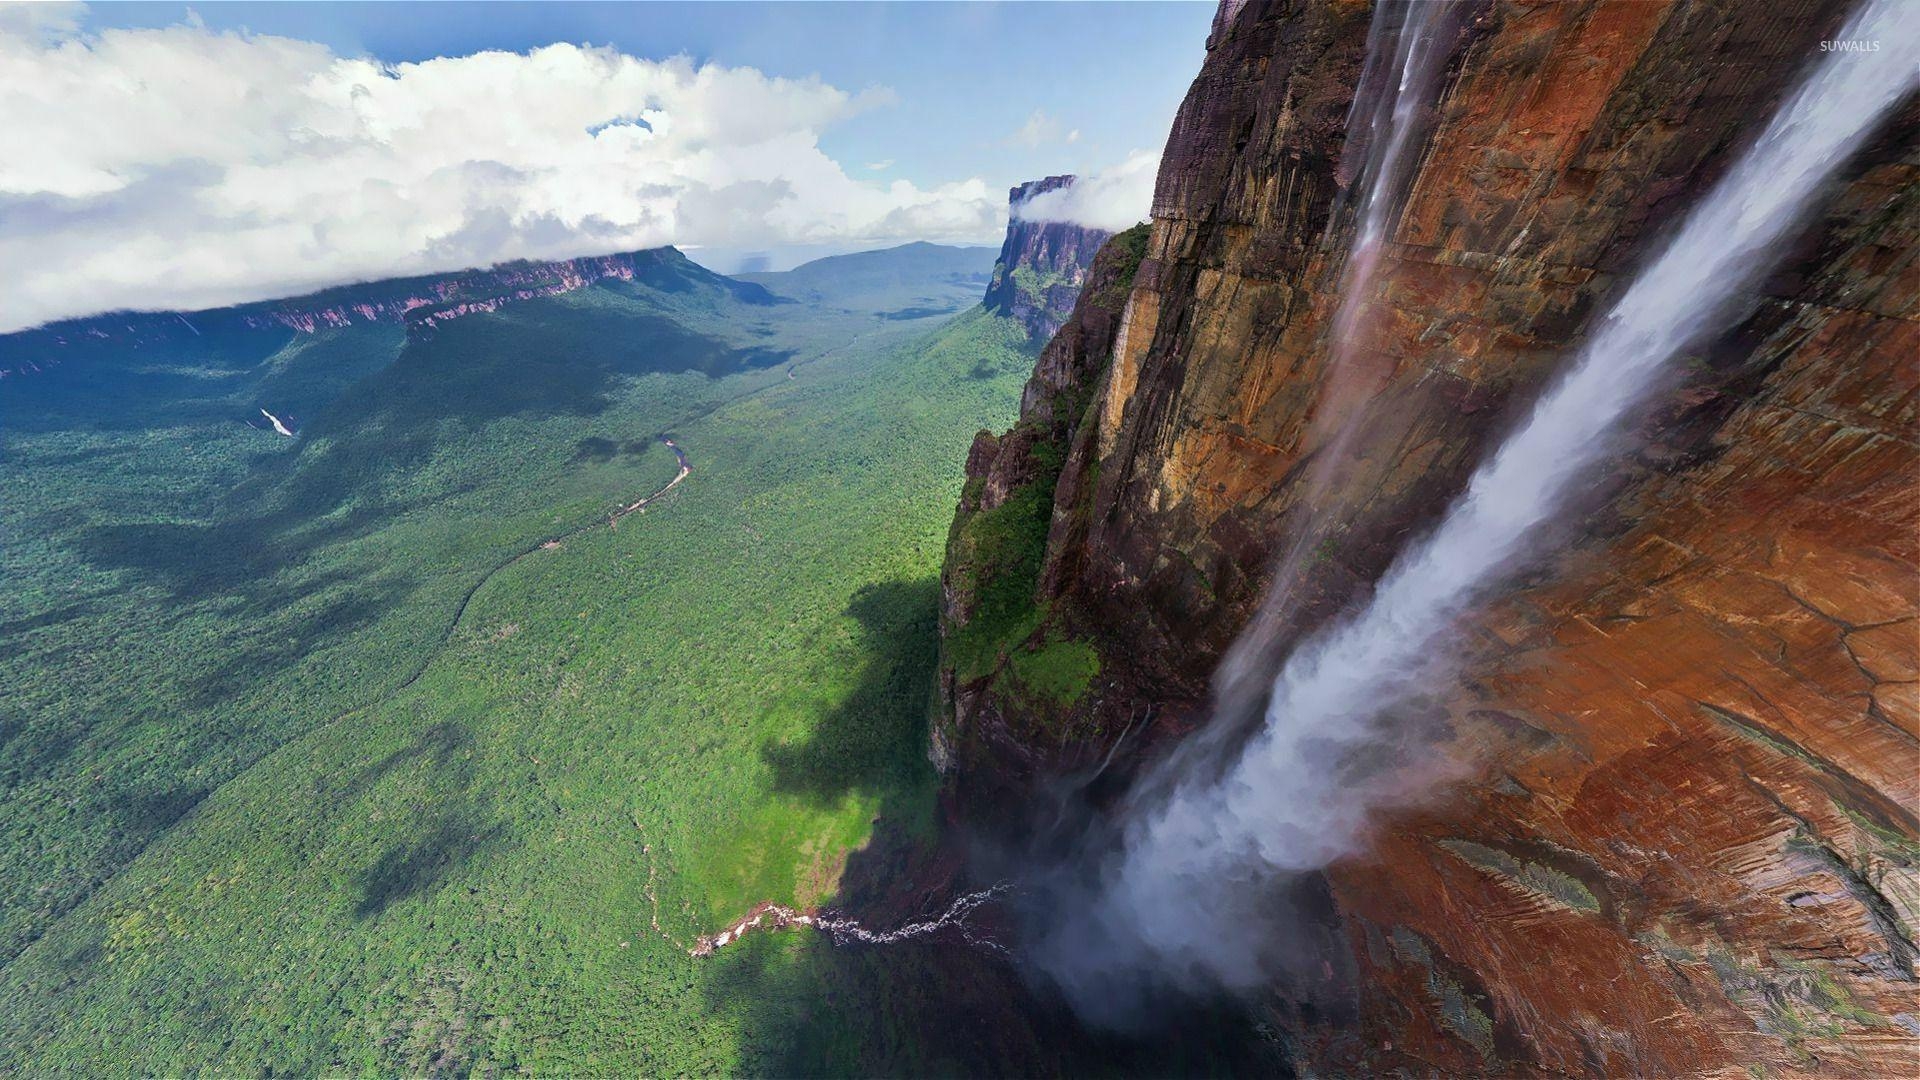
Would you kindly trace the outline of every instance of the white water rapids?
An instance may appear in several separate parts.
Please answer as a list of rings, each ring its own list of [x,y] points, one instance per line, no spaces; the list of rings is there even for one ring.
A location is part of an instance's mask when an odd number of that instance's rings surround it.
[[[1261,882],[1320,867],[1357,849],[1371,811],[1406,793],[1406,779],[1372,781],[1356,761],[1406,741],[1390,714],[1425,686],[1446,633],[1477,598],[1528,562],[1538,546],[1535,530],[1559,511],[1569,491],[1621,445],[1621,428],[1647,398],[1665,386],[1666,367],[1684,350],[1739,317],[1746,288],[1775,262],[1779,247],[1833,173],[1886,114],[1920,85],[1920,20],[1904,0],[1867,0],[1839,37],[1878,43],[1876,50],[1822,54],[1758,139],[1692,212],[1606,315],[1595,322],[1566,373],[1535,406],[1529,418],[1479,470],[1433,532],[1401,553],[1363,608],[1333,623],[1295,649],[1275,676],[1263,726],[1220,776],[1147,785],[1166,794],[1135,804],[1119,851],[1085,905],[1040,953],[1086,1013],[1110,1013],[1114,979],[1134,977],[1198,988],[1254,986],[1270,974],[1270,959],[1248,919],[1260,909]]]

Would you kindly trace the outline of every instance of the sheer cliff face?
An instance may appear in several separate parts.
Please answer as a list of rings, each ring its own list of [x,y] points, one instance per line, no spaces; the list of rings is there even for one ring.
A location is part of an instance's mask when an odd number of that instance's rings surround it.
[[[945,716],[935,724],[932,753],[942,770],[953,768],[958,750],[984,762],[986,745],[991,742],[1003,766],[1031,759],[1027,745],[1043,738],[1051,714],[1077,709],[1100,673],[1100,655],[1084,641],[1068,639],[1039,597],[1048,591],[1041,574],[1056,578],[1072,566],[1083,545],[1085,519],[1070,510],[1088,483],[1099,382],[1114,348],[1126,302],[1149,236],[1142,224],[1112,237],[1093,260],[1068,322],[1044,349],[1023,392],[1020,423],[1002,436],[979,432],[966,462],[968,480],[950,536],[942,579],[940,699]]]
[[[1300,1032],[1305,1054],[1330,1067],[1655,1074],[1737,1070],[1912,1075],[1920,1013],[1914,937],[1920,906],[1920,661],[1916,410],[1920,410],[1920,109],[1913,104],[1855,157],[1738,327],[1701,348],[1641,424],[1636,447],[1559,527],[1556,559],[1459,629],[1466,662],[1433,692],[1427,721],[1462,778],[1379,822],[1369,850],[1326,871],[1353,968],[1355,1026]],[[1112,343],[1051,396],[1090,403],[1067,425],[1033,410],[1010,438],[977,444],[949,568],[941,758],[957,770],[961,803],[1016,776],[1095,758],[1144,715],[1163,739],[1207,715],[1207,677],[1270,587],[1289,595],[1260,653],[1269,658],[1356,597],[1452,496],[1601,310],[1767,116],[1846,12],[1815,1],[1485,3],[1468,10],[1405,203],[1363,304],[1353,362],[1331,370],[1326,349],[1352,226],[1347,118],[1365,47],[1368,4],[1227,4],[1166,149],[1151,230],[1121,316],[1087,303],[1058,339]],[[1039,487],[1049,508],[1024,607],[983,632],[978,612],[999,610],[980,576],[985,499],[1016,506]],[[1053,657],[1071,648],[1094,674],[1061,694]]]
[[[1023,220],[1021,207],[1036,195],[1069,187],[1076,181],[1070,174],[1025,183],[1010,190],[1010,217],[1007,234],[983,303],[989,310],[1017,319],[1036,340],[1044,341],[1056,334],[1070,313],[1095,254],[1110,234],[1104,231],[1064,222]]]

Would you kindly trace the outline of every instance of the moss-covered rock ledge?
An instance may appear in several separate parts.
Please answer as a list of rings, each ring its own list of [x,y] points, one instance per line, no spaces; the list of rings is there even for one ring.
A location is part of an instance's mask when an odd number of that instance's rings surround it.
[[[987,758],[1025,760],[1039,748],[1077,744],[1074,734],[1094,717],[1107,660],[1099,643],[1043,578],[1050,550],[1060,550],[1084,525],[1083,493],[1091,489],[1093,418],[1133,281],[1146,249],[1147,227],[1143,224],[1113,237],[1099,250],[1070,319],[1042,352],[1023,394],[1020,420],[1002,436],[980,431],[969,454],[966,485],[949,536],[942,582],[942,651],[931,757],[944,772]]]

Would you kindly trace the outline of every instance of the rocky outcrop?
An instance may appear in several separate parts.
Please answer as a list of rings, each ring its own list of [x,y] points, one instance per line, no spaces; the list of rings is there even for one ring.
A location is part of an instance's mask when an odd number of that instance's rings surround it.
[[[1431,723],[1461,774],[1426,802],[1381,819],[1369,851],[1326,871],[1353,987],[1277,989],[1268,1004],[1311,1064],[1334,1071],[1663,1074],[1736,1072],[1913,1075],[1920,1025],[1914,927],[1920,923],[1920,579],[1919,444],[1920,108],[1913,104],[1859,153],[1740,324],[1699,350],[1638,431],[1637,450],[1559,526],[1560,557],[1461,628],[1465,662],[1430,694]],[[1469,5],[1400,216],[1365,295],[1355,362],[1332,370],[1327,346],[1353,226],[1347,120],[1371,18],[1365,3],[1225,4],[1163,158],[1150,235],[1121,316],[1085,304],[1054,344],[1113,325],[1106,364],[1060,365],[1043,397],[1092,400],[1066,431],[1031,401],[1013,434],[977,443],[950,564],[942,737],[961,807],[988,818],[1008,781],[1102,755],[1130,727],[1171,739],[1210,713],[1208,678],[1270,589],[1289,596],[1268,631],[1268,660],[1362,594],[1399,550],[1437,516],[1610,299],[1742,146],[1845,14],[1814,0],[1727,4],[1578,1]],[[1099,663],[1066,711],[1011,674],[985,674],[961,643],[986,606],[966,534],[996,499],[1045,503],[1048,536],[1018,584],[1027,631],[996,662],[1071,648]],[[1340,998],[1340,1010],[1289,1008],[1318,994]]]
[[[993,312],[1014,318],[1027,328],[1030,337],[1044,342],[1058,332],[1072,310],[1095,254],[1110,234],[1105,231],[1063,221],[1029,220],[1022,210],[1037,195],[1072,187],[1076,177],[1059,174],[1011,188],[1008,230],[983,302]]]

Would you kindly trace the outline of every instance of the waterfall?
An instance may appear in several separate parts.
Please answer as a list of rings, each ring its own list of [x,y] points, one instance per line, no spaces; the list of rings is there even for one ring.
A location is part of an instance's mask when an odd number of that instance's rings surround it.
[[[1433,105],[1457,29],[1457,0],[1425,2],[1383,0],[1368,33],[1367,53],[1348,120],[1348,132],[1365,144],[1365,155],[1351,191],[1358,191],[1355,234],[1344,275],[1341,303],[1333,321],[1333,347],[1351,346],[1359,313],[1364,309],[1377,268],[1379,253],[1404,203],[1411,174],[1409,152],[1424,112]],[[1330,229],[1343,218],[1337,207],[1329,222]]]
[[[1462,5],[1456,0],[1381,0],[1369,28],[1365,57],[1347,119],[1347,154],[1357,151],[1358,164],[1328,220],[1327,240],[1347,219],[1345,206],[1353,204],[1353,232],[1339,278],[1338,304],[1328,326],[1323,380],[1304,444],[1313,447],[1296,503],[1315,512],[1294,514],[1272,574],[1275,588],[1214,674],[1214,692],[1221,736],[1242,729],[1256,719],[1266,696],[1265,681],[1283,646],[1285,618],[1302,565],[1325,537],[1325,523],[1338,519],[1343,499],[1327,506],[1333,473],[1348,454],[1361,427],[1365,402],[1376,392],[1361,361],[1366,316],[1372,308],[1385,247],[1408,200],[1417,155],[1459,33]]]
[[[1129,811],[1117,854],[1098,870],[1094,894],[1035,951],[1087,1014],[1113,1017],[1117,982],[1158,982],[1193,988],[1254,986],[1270,976],[1273,944],[1260,941],[1259,925],[1274,883],[1356,850],[1371,810],[1405,792],[1360,762],[1406,741],[1392,712],[1429,683],[1445,634],[1474,601],[1530,561],[1536,529],[1560,509],[1569,491],[1620,446],[1623,423],[1665,383],[1665,369],[1682,351],[1738,318],[1745,289],[1775,261],[1778,247],[1836,169],[1889,111],[1920,85],[1920,22],[1900,0],[1867,0],[1840,37],[1879,42],[1878,50],[1825,53],[1727,175],[1708,193],[1607,314],[1596,321],[1563,377],[1540,399],[1527,420],[1479,470],[1433,532],[1404,551],[1380,580],[1369,603],[1297,646],[1274,678],[1263,725],[1218,776],[1161,778]]]

